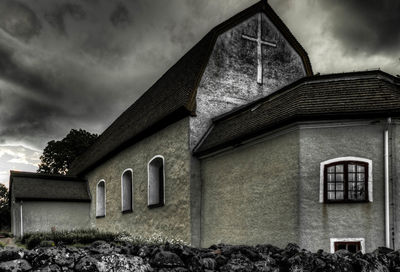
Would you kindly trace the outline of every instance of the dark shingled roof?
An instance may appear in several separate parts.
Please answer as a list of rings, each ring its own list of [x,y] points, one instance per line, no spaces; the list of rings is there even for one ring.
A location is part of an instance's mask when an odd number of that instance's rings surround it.
[[[74,201],[89,202],[91,198],[87,186],[87,181],[71,176],[53,175],[38,173],[25,172],[11,171],[10,180],[10,188],[11,198],[15,198],[17,200],[24,200],[67,201]]]
[[[312,120],[322,120],[333,119],[400,116],[400,79],[380,71],[367,71],[365,72],[358,72],[306,77],[295,82],[268,96],[218,117],[213,120],[213,125],[203,139],[195,149],[195,154],[200,156],[214,152],[218,150],[239,144],[244,141],[295,121]]]
[[[259,12],[264,12],[281,32],[301,57],[308,75],[312,75],[312,68],[307,53],[268,4],[266,0],[263,0],[238,14],[214,28],[189,51],[173,66],[131,106],[123,113],[102,133],[94,144],[82,155],[74,161],[69,171],[72,175],[82,175],[99,164],[128,146],[186,116],[196,114],[196,93],[198,85],[209,59],[217,37],[222,33]]]

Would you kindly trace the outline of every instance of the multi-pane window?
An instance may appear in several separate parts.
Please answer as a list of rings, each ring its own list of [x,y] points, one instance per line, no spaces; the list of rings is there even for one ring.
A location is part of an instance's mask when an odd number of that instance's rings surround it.
[[[335,252],[339,250],[346,250],[352,253],[357,253],[355,252],[361,251],[361,242],[357,241],[340,241],[334,243],[335,251]]]
[[[325,190],[324,195],[325,202],[363,202],[368,201],[368,164],[363,162],[351,161],[345,161],[341,162],[336,162],[325,166],[324,175]]]

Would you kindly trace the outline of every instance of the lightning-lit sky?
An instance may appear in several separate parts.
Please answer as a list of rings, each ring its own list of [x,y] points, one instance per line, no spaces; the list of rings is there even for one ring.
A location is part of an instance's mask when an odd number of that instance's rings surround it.
[[[255,0],[135,0],[127,1],[93,0],[0,0],[0,182],[8,183],[9,169],[35,171],[42,150],[49,140],[63,138],[71,128],[81,128],[99,134],[125,109],[145,91],[172,65],[213,27],[258,1]],[[394,75],[400,74],[400,0],[269,0],[271,5],[309,54],[314,72],[329,73],[379,68]]]

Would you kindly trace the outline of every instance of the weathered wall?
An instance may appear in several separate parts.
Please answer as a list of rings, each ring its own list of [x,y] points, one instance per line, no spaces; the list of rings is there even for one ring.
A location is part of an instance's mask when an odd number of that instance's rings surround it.
[[[301,58],[266,16],[262,14],[262,40],[276,42],[276,47],[262,45],[263,85],[257,84],[257,47],[256,42],[246,40],[242,38],[242,34],[257,38],[258,20],[258,14],[222,34],[218,37],[209,61],[199,85],[197,93],[197,116],[190,119],[191,137],[191,148],[195,146],[211,124],[211,119],[236,107],[267,95],[292,82],[306,75]]]
[[[24,233],[42,231],[51,231],[52,226],[59,230],[67,230],[88,228],[90,225],[90,219],[89,215],[90,207],[90,203],[86,202],[71,202],[49,201],[23,201],[23,218]]]
[[[392,192],[391,197],[391,202],[393,209],[391,214],[394,225],[392,230],[395,237],[393,237],[394,247],[397,251],[400,247],[400,179],[399,181],[400,173],[400,119],[393,119],[392,124],[390,128],[390,133],[389,135],[390,139],[389,143],[391,144],[390,152],[391,158],[390,172],[391,180],[391,190]]]
[[[298,155],[299,149],[298,132],[294,131],[253,145],[247,145],[219,155],[202,160],[202,221],[201,228],[202,237],[201,246],[208,246],[215,243],[251,244],[270,243],[279,246],[285,246],[289,242],[297,242],[298,208]]]
[[[371,123],[348,126],[309,128],[300,129],[300,204],[299,208],[300,214],[300,223],[299,227],[300,235],[300,247],[315,251],[320,249],[330,252],[330,238],[365,238],[366,251],[372,250],[380,246],[384,246],[384,199],[383,146],[383,131],[384,125],[380,123],[376,124]],[[320,173],[320,163],[327,160],[347,156],[351,156],[372,159],[373,175],[373,202],[365,203],[333,203],[329,204],[319,203]]]
[[[127,231],[135,235],[151,236],[155,234],[161,234],[168,237],[178,238],[190,242],[190,176],[189,131],[189,120],[185,118],[148,137],[124,150],[98,167],[87,175],[92,196],[91,216],[93,225],[100,229],[118,232]],[[147,164],[155,155],[162,155],[165,160],[165,206],[151,209],[147,205],[148,183]],[[121,175],[126,168],[131,168],[133,172],[133,212],[122,214],[121,209]],[[95,219],[96,183],[102,178],[106,183],[106,217]]]

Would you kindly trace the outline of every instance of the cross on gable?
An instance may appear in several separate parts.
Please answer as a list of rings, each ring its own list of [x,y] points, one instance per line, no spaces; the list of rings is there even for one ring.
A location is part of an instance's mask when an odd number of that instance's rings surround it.
[[[262,62],[262,45],[268,45],[266,46],[276,47],[276,43],[268,41],[263,41],[261,37],[262,24],[262,20],[261,13],[259,13],[258,16],[258,22],[257,37],[253,37],[243,34],[242,33],[242,38],[246,39],[247,40],[252,41],[257,43],[257,64],[258,62],[257,69],[257,81],[258,85],[263,83],[262,67],[263,69]]]

